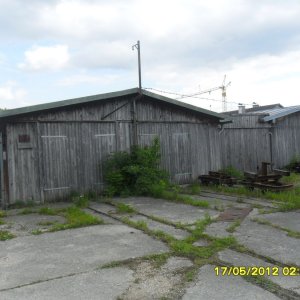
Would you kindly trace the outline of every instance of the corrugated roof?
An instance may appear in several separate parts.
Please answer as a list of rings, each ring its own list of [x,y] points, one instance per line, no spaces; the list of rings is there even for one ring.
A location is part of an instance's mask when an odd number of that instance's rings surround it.
[[[266,122],[275,120],[282,117],[295,113],[300,111],[300,106],[293,106],[289,107],[279,108],[271,110],[266,110],[262,112],[268,114],[268,116],[263,117],[262,120]]]
[[[32,113],[70,106],[87,103],[106,100],[119,97],[138,94],[139,90],[138,88],[129,89],[120,91],[102,94],[77,98],[65,100],[36,105],[6,110],[0,111],[0,119],[12,117]],[[142,90],[142,94],[151,98],[180,107],[199,113],[207,115],[215,118],[219,120],[227,118],[227,116],[198,107],[182,102],[160,95],[144,90]]]
[[[283,108],[285,107],[280,104],[281,103],[277,103],[277,104],[266,105],[262,106],[258,106],[250,108],[245,109],[245,113],[263,113],[270,110]],[[238,112],[238,110],[232,110],[234,111],[229,111],[225,113],[227,114],[237,114]]]

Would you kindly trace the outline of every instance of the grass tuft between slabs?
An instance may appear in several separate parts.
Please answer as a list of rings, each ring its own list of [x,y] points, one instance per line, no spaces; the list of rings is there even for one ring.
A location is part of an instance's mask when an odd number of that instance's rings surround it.
[[[68,229],[75,228],[83,227],[87,226],[104,224],[103,220],[99,218],[89,214],[77,207],[70,207],[63,210],[65,211],[61,213],[66,219],[66,223],[58,223],[53,225],[49,230],[51,232]]]
[[[212,222],[208,215],[204,220],[200,220],[195,224],[196,228],[190,231],[191,235],[183,240],[176,240],[173,236],[166,233],[160,230],[150,230],[147,225],[146,222],[142,221],[135,222],[127,218],[122,218],[122,221],[130,226],[143,231],[147,234],[166,243],[169,247],[172,255],[186,257],[192,259],[200,258],[207,259],[213,256],[217,252],[229,247],[236,245],[237,243],[234,237],[217,238],[213,238],[206,236],[203,232],[206,226]],[[201,238],[205,238],[210,239],[210,245],[203,247],[197,247],[192,244]]]
[[[3,241],[11,239],[15,237],[15,235],[14,235],[8,231],[4,230],[0,230],[0,241]]]
[[[130,205],[123,203],[117,203],[116,205],[117,213],[136,213],[136,210]]]

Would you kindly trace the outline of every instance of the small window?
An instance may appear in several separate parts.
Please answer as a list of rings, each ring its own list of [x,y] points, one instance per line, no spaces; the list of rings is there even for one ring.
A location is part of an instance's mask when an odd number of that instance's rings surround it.
[[[30,135],[26,134],[22,134],[24,135],[19,135],[18,138],[18,142],[21,143],[30,143]]]
[[[18,135],[18,149],[32,149],[32,145],[30,141],[30,135],[26,134],[21,134],[23,135]]]

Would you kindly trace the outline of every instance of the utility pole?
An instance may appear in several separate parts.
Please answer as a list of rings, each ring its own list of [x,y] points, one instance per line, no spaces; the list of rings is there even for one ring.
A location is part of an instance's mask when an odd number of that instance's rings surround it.
[[[140,42],[138,39],[137,44],[136,44],[132,46],[132,50],[134,50],[136,48],[138,52],[138,66],[139,86],[139,95],[134,97],[132,103],[132,112],[133,132],[132,137],[133,143],[133,145],[137,145],[138,143],[138,139],[137,120],[137,115],[136,102],[142,97],[142,93],[141,74],[141,63],[140,46]]]
[[[138,39],[137,44],[136,44],[132,46],[132,50],[134,50],[136,48],[138,52],[138,68],[139,84],[139,93],[141,94],[142,85],[141,82],[141,62],[140,47],[140,42]]]

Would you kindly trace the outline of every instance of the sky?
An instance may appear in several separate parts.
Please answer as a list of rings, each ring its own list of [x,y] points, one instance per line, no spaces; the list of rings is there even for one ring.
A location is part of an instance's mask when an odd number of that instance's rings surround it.
[[[300,0],[148,0],[109,0],[0,0],[0,108],[13,108],[127,89],[138,86],[137,51],[131,48],[139,39],[141,44],[142,76],[142,87],[175,99],[218,112],[222,112],[222,90],[217,88],[222,86],[225,77],[227,104],[227,110],[237,109],[238,102],[250,107],[254,101],[260,105],[279,103],[285,106],[300,105]],[[210,89],[216,89],[210,93],[203,93],[194,98],[183,98],[179,95],[199,93]]]

